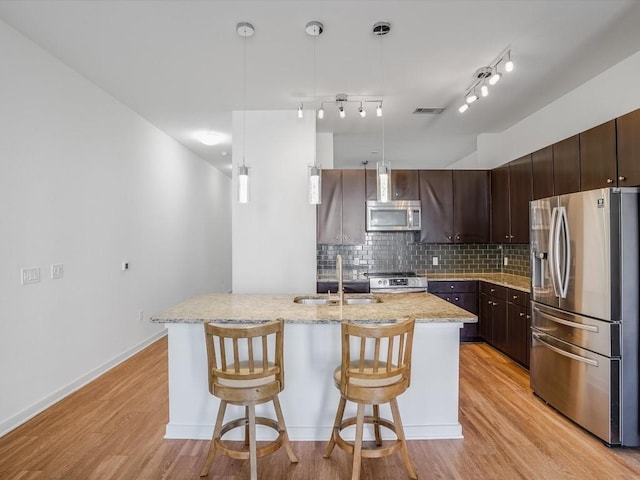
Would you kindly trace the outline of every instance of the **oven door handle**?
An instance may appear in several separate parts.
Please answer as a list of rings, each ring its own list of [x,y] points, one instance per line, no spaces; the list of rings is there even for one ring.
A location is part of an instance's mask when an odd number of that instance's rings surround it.
[[[571,353],[556,347],[548,343],[542,339],[540,334],[533,332],[532,336],[537,340],[545,347],[561,355],[577,361],[585,363],[595,367],[599,367],[599,363],[595,360],[594,360]]]
[[[600,332],[597,326],[586,325],[552,316],[542,311],[538,308],[534,306],[534,311],[538,313],[541,316],[547,319],[556,323],[562,324],[570,327],[596,333]]]

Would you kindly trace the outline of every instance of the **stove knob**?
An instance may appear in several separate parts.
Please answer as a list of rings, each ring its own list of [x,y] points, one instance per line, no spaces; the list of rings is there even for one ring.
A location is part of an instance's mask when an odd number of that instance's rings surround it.
[[[383,280],[378,280],[378,285],[383,285]]]

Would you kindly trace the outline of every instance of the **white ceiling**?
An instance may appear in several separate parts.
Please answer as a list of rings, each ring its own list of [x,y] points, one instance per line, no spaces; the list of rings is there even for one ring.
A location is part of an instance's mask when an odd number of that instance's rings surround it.
[[[251,110],[295,109],[302,100],[312,109],[314,81],[314,39],[305,34],[304,25],[311,20],[323,21],[325,32],[316,39],[316,98],[331,99],[338,93],[348,93],[352,99],[384,99],[385,157],[393,162],[394,168],[443,168],[475,151],[476,138],[480,133],[501,131],[640,49],[640,2],[632,0],[566,0],[314,1],[134,1],[56,1],[4,0],[0,2],[0,18],[228,175],[231,156],[231,110],[242,110],[243,40],[236,32],[237,22],[251,21],[257,33],[246,42],[246,109]],[[372,104],[365,120],[356,115],[357,104],[347,104],[348,119],[338,119],[333,105],[327,106],[325,119],[318,122],[318,131],[334,133],[335,167],[360,167],[363,160],[377,161],[382,147],[382,120],[375,117]],[[474,104],[463,116],[457,110],[476,70],[491,63],[509,47],[517,67],[492,90],[490,96]],[[206,147],[192,138],[193,132],[204,129],[219,131],[227,137],[221,145]],[[370,32],[378,20],[391,22],[391,33],[381,40]],[[440,116],[412,115],[415,107],[447,107]]]

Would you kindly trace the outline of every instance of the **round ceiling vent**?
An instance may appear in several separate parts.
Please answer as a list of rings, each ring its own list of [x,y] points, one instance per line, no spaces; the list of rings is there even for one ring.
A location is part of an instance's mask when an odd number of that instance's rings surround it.
[[[492,69],[489,67],[481,67],[474,73],[473,78],[482,80],[483,79],[489,78],[492,74]]]
[[[388,34],[390,32],[391,26],[389,22],[378,22],[374,24],[372,31],[374,35],[381,36]]]

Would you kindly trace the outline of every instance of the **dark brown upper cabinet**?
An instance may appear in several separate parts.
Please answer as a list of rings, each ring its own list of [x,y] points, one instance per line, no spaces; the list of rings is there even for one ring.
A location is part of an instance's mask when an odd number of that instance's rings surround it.
[[[554,174],[553,151],[552,146],[549,146],[537,151],[532,154],[532,172],[533,194],[533,199],[538,199],[550,197],[554,195]]]
[[[509,166],[505,165],[492,170],[490,175],[491,181],[491,241],[494,243],[510,243],[510,227],[509,214],[510,210],[509,205],[510,200],[509,191]]]
[[[452,170],[419,170],[419,196],[421,203],[421,242],[428,243],[454,243],[453,228],[453,175]]]
[[[453,207],[453,225],[454,239],[456,243],[488,243],[490,239],[490,189],[489,172],[485,170],[453,170],[453,190],[454,194]]]
[[[618,186],[622,187],[627,186],[636,186],[640,185],[640,108],[617,119],[617,141],[618,179]]]
[[[391,169],[391,188],[392,200],[415,200],[419,199],[419,170],[395,170]],[[366,169],[366,199],[373,201],[377,200],[377,178],[375,169]]]
[[[419,197],[419,170],[391,170],[392,198],[394,200],[417,200]]]
[[[510,178],[509,183],[510,213],[510,243],[529,243],[529,203],[532,199],[532,184],[531,155],[527,155],[509,163],[509,174]]]
[[[365,243],[366,195],[365,170],[322,170],[322,202],[317,208],[317,244],[361,244]]]
[[[484,170],[420,170],[419,175],[419,181],[422,218],[421,241],[425,243],[489,243],[489,173]]]
[[[580,139],[579,135],[575,135],[552,145],[553,153],[554,194],[559,195],[576,192],[580,191]]]
[[[616,161],[616,121],[612,120],[581,133],[580,134],[580,176],[581,190],[585,191],[600,188],[615,186],[617,178]]]

